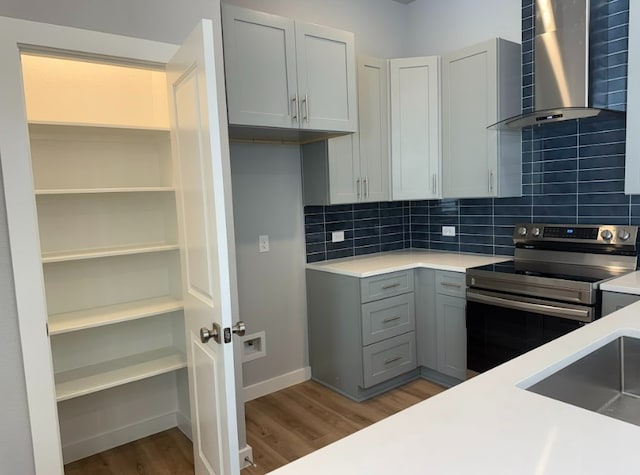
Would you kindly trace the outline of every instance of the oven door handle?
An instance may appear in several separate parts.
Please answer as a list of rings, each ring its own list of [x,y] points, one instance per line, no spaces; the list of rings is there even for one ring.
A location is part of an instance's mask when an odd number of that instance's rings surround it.
[[[483,294],[468,290],[466,296],[468,301],[492,305],[500,307],[509,308],[517,310],[528,311],[554,317],[562,318],[589,323],[592,320],[589,309],[580,309],[563,307],[552,305],[527,301],[514,300],[506,298]]]

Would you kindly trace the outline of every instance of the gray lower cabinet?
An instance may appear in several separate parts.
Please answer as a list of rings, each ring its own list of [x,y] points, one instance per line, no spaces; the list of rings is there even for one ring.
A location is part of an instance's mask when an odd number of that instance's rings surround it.
[[[627,294],[615,292],[607,291],[603,291],[602,310],[602,316],[607,315],[640,300],[640,295]]]
[[[362,279],[333,273],[307,269],[307,290],[309,325],[309,342],[310,362],[313,379],[356,400],[363,400],[413,378],[417,369],[415,323],[414,271],[402,271]]]
[[[417,317],[416,330],[418,338],[418,364],[427,372],[426,376],[430,379],[438,380],[445,384],[451,384],[456,380],[466,380],[466,302],[465,273],[442,271],[437,271],[430,269],[417,269],[416,274],[416,297]],[[453,379],[444,379],[448,377]]]
[[[438,371],[449,376],[462,380],[466,379],[466,302],[466,294],[465,273],[442,271],[436,271],[436,301],[438,353]]]

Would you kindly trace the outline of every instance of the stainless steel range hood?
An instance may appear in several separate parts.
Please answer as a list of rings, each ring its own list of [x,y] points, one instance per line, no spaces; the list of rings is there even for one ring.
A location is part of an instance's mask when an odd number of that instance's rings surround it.
[[[535,112],[512,117],[489,127],[503,129],[519,129],[535,125],[566,120],[614,114],[618,115],[621,112],[592,107],[590,99],[589,74],[589,36],[590,0],[535,0],[535,55],[534,60]]]

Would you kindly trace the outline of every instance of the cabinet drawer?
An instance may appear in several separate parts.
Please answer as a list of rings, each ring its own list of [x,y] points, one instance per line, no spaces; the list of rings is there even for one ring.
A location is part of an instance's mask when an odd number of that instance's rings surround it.
[[[466,298],[466,291],[465,274],[460,272],[438,271],[436,273],[436,293],[456,297]]]
[[[400,271],[361,279],[361,302],[364,303],[413,291],[414,290],[413,271]]]
[[[364,387],[367,388],[383,382],[391,378],[412,370],[417,367],[416,359],[415,336],[415,332],[410,332],[368,346],[363,348],[363,357]]]
[[[363,345],[367,345],[411,331],[415,329],[415,305],[413,292],[393,297],[372,302],[362,305],[362,327]]]

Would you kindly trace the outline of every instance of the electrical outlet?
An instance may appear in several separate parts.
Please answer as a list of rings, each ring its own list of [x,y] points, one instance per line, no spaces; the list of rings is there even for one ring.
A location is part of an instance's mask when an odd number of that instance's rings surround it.
[[[342,242],[345,240],[344,231],[336,231],[332,232],[332,242],[336,243],[338,242]]]
[[[260,235],[259,238],[259,252],[261,253],[265,252],[269,252],[270,248],[269,243],[269,236],[267,235]]]
[[[443,236],[447,236],[454,237],[456,234],[456,230],[455,226],[442,226],[442,234]]]

